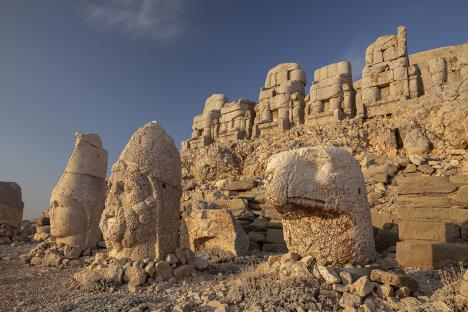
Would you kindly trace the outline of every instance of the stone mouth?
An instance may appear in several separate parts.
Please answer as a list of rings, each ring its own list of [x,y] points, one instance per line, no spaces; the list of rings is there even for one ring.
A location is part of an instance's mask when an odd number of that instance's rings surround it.
[[[288,198],[288,203],[280,206],[275,206],[275,209],[281,214],[283,218],[288,219],[292,219],[306,217],[317,217],[325,219],[334,219],[340,216],[342,214],[338,210],[328,207],[327,206],[325,201],[320,199],[304,198]]]

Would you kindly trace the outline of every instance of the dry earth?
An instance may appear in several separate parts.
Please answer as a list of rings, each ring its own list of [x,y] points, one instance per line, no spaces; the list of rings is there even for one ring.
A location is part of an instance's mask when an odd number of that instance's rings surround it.
[[[315,311],[320,307],[324,311],[339,311],[336,298],[330,297],[330,292],[312,276],[278,279],[275,275],[260,271],[261,264],[266,262],[267,256],[262,254],[236,258],[226,262],[212,263],[207,271],[198,273],[184,281],[171,283],[167,282],[152,283],[143,287],[136,293],[129,293],[125,286],[115,289],[104,286],[100,289],[81,289],[73,279],[73,273],[81,269],[59,269],[47,267],[33,266],[21,262],[18,256],[33,248],[34,243],[26,243],[16,246],[0,245],[0,292],[2,300],[0,311],[172,311]],[[420,290],[418,296],[431,296],[435,290],[443,287],[437,271],[412,271],[405,272],[418,279]],[[390,259],[395,255],[389,252],[385,259]],[[432,311],[422,308],[418,311]],[[382,259],[386,254],[379,254]]]

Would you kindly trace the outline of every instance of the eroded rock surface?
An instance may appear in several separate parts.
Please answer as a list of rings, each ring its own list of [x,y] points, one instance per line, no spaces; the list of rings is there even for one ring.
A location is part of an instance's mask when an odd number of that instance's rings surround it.
[[[220,251],[229,253],[235,256],[241,256],[247,253],[249,245],[249,240],[241,226],[228,209],[198,209],[194,208],[184,219],[184,222],[181,239],[181,243],[185,245],[195,252],[212,251]]]
[[[285,240],[290,252],[294,252],[303,256],[313,255],[319,263],[365,263],[374,259],[375,252],[372,228],[363,175],[357,162],[350,153],[341,148],[330,146],[319,146],[292,150],[271,157],[266,170],[266,193],[267,203],[274,206],[282,215]]]
[[[148,258],[152,259],[156,258],[164,259],[167,254],[175,251],[178,239],[179,215],[179,207],[181,192],[181,169],[179,153],[172,138],[156,122],[152,122],[137,130],[127,144],[116,163],[112,166],[112,173],[108,183],[108,193],[105,207],[100,224],[110,256],[117,258],[128,258],[134,260]]]
[[[22,200],[21,189],[17,183],[13,182],[0,182],[0,236],[12,236],[14,232],[20,230],[20,224],[22,219],[24,204]]]
[[[56,238],[56,243],[76,248],[78,253],[88,248],[95,247],[100,239],[99,221],[104,208],[105,194],[105,181],[107,169],[107,151],[102,148],[102,144],[98,135],[93,133],[76,133],[76,139],[73,153],[61,178],[51,194],[49,211],[50,219],[50,234]]]

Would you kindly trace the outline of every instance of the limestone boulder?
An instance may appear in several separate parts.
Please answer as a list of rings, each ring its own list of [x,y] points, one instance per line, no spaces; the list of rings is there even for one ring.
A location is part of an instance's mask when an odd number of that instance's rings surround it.
[[[103,284],[113,286],[121,286],[124,272],[122,268],[115,264],[111,264],[106,267],[101,267],[101,268],[89,266],[82,270],[75,273],[73,277],[83,288],[91,290],[100,288]]]
[[[200,184],[224,178],[235,176],[241,174],[241,165],[242,161],[240,156],[236,154],[234,150],[227,147],[216,145],[210,145],[202,149],[190,149],[182,151],[184,171],[189,172],[193,178],[195,182]]]
[[[249,239],[239,222],[235,219],[230,210],[226,209],[193,209],[184,219],[181,233],[181,243],[195,252],[210,251],[221,251],[229,253],[236,256],[241,256],[247,253],[249,245]]]
[[[256,181],[252,178],[246,177],[226,182],[224,186],[223,187],[224,190],[235,191],[245,191],[253,189],[256,185]]]
[[[105,181],[107,169],[107,151],[103,149],[101,141],[98,135],[93,133],[76,133],[75,146],[64,173],[52,193],[48,212],[50,219],[50,234],[55,237],[58,244],[63,244],[74,248],[78,253],[85,249],[95,247],[101,236],[99,221],[104,208],[105,194]]]
[[[445,140],[454,148],[461,149],[466,149],[468,146],[468,109],[467,105],[460,105],[461,103],[455,102],[444,106],[437,110],[431,112],[427,119],[427,128]]]
[[[0,181],[0,226],[4,226],[15,230],[19,230],[22,219],[24,204],[22,200],[21,188],[17,183],[13,182],[6,182]]]
[[[350,153],[341,148],[326,145],[321,146],[302,148],[280,153],[270,158],[266,171],[266,193],[267,203],[275,207],[282,216],[285,240],[289,251],[297,253],[303,256],[314,256],[318,263],[365,263],[375,259],[375,251],[372,224],[363,175],[357,162]]]
[[[418,284],[416,280],[410,276],[400,275],[396,273],[389,271],[384,271],[379,269],[375,269],[371,271],[370,278],[373,281],[378,282],[382,284],[387,284],[396,287],[407,287],[414,291],[418,290]]]
[[[151,122],[136,131],[130,139],[113,168],[108,184],[108,192],[104,210],[100,223],[106,245],[110,256],[116,258],[128,258],[134,260],[142,260],[146,258],[164,260],[169,253],[174,253],[177,246],[180,211],[179,210],[181,193],[181,167],[179,153],[172,138],[155,122]]]
[[[430,150],[431,146],[430,142],[423,132],[418,128],[414,128],[407,133],[403,141],[403,145],[408,155],[422,155],[427,154]]]

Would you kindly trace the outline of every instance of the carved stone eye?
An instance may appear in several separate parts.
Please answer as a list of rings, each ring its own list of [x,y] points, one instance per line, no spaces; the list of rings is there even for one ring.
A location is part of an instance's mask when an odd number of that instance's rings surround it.
[[[117,185],[117,193],[123,193],[124,191],[124,183],[122,182],[118,182]]]

